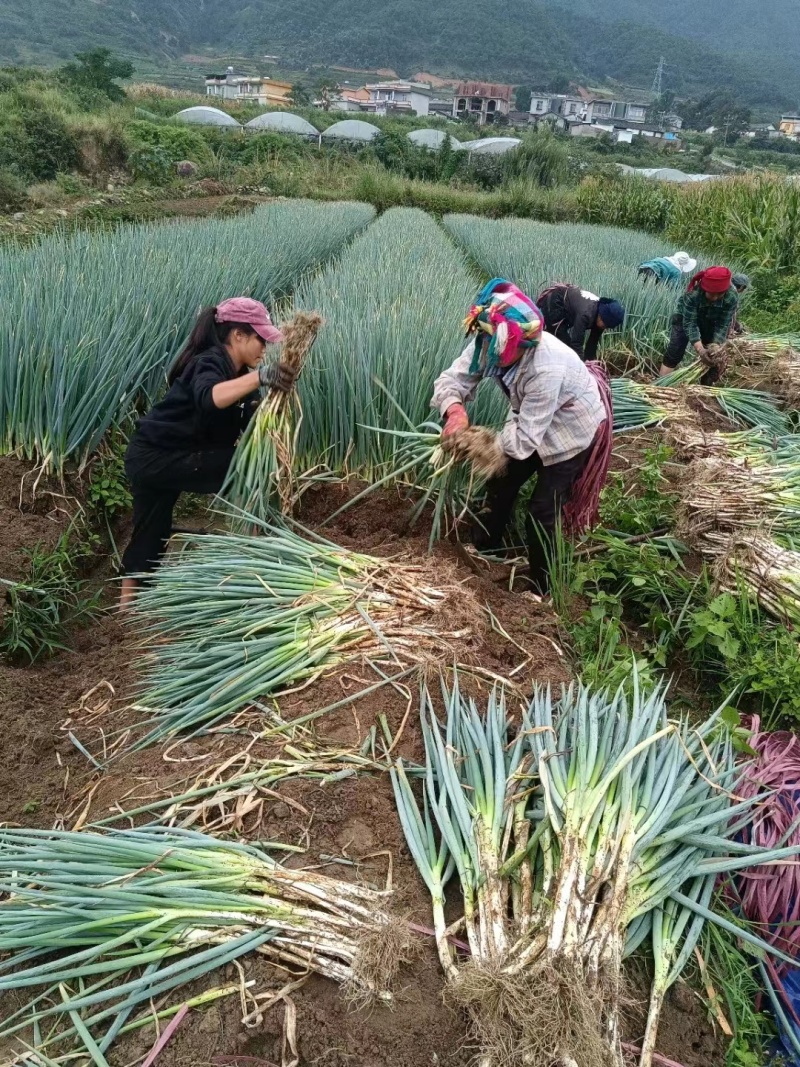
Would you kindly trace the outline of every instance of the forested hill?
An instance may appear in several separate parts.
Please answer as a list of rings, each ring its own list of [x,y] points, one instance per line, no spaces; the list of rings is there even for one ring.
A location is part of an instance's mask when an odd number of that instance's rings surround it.
[[[668,57],[664,86],[686,96],[721,87],[732,88],[748,103],[773,107],[794,106],[800,101],[800,29],[794,13],[798,0],[621,0],[561,0],[561,7],[527,0],[510,5],[500,0],[37,0],[0,0],[0,62],[50,62],[68,57],[81,48],[103,45],[132,56],[163,57],[164,63],[184,53],[210,49],[216,54],[279,54],[285,67],[324,62],[371,68],[389,66],[407,75],[422,67],[444,74],[463,74],[537,85],[559,74],[596,82],[609,78],[649,87],[660,56]],[[758,23],[751,21],[754,7],[758,12]]]

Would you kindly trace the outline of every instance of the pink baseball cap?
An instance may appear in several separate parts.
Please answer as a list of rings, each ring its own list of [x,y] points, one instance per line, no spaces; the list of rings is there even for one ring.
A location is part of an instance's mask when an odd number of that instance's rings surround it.
[[[257,334],[267,343],[277,344],[283,342],[283,336],[280,330],[274,326],[266,307],[259,301],[245,297],[238,297],[225,300],[217,306],[215,318],[218,323],[230,322],[250,325]]]

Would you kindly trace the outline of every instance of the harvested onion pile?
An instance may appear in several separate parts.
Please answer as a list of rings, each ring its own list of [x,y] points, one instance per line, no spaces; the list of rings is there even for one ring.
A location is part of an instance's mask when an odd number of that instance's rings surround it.
[[[399,760],[392,773],[397,805],[409,848],[431,895],[438,952],[453,1001],[468,1012],[484,1067],[499,1065],[623,1067],[620,1022],[623,959],[644,944],[651,943],[654,967],[649,1016],[640,1059],[641,1067],[652,1065],[660,1011],[667,991],[681,973],[707,921],[727,922],[709,908],[717,875],[798,855],[800,847],[766,849],[742,844],[735,837],[754,816],[756,797],[738,803],[737,785],[743,771],[716,712],[703,725],[668,721],[663,687],[641,693],[635,681],[632,698],[574,686],[554,700],[549,690],[538,687],[518,729],[511,728],[502,691],[492,693],[485,713],[460,695],[457,681],[451,692],[443,685],[445,720],[437,720],[430,695],[424,691],[421,710],[426,759],[425,791],[420,807]],[[460,885],[461,917],[448,925],[444,909],[445,889],[454,873]],[[751,932],[740,936],[765,947]]]
[[[262,526],[262,536],[222,535],[174,538],[183,551],[172,553],[137,598],[136,615],[154,659],[138,706],[152,715],[152,728],[139,747],[185,732],[202,732],[262,698],[311,681],[337,665],[364,657],[407,663],[454,657],[453,641],[471,635],[481,623],[482,612],[474,595],[455,580],[443,580],[442,565],[407,563],[355,553],[312,535],[302,536],[280,526]]]

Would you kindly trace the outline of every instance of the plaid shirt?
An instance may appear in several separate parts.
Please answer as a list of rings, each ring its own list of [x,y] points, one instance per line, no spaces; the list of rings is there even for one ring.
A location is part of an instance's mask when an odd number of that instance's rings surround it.
[[[727,338],[739,301],[736,291],[732,286],[720,301],[714,302],[708,301],[702,290],[698,287],[693,290],[685,292],[678,302],[678,313],[682,319],[683,327],[691,344],[701,341],[705,344],[723,344]]]
[[[505,372],[493,375],[509,398],[511,409],[501,435],[502,448],[510,458],[523,460],[537,452],[545,467],[570,459],[591,445],[598,428],[605,419],[606,414],[596,382],[579,357],[567,346],[550,334],[544,333],[538,346]],[[435,383],[432,404],[443,416],[452,404],[469,402],[473,398],[484,375],[469,374],[474,345],[470,344],[450,368],[441,374]]]

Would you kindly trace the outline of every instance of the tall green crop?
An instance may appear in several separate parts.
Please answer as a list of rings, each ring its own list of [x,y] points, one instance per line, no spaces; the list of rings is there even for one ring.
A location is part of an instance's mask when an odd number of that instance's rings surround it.
[[[309,468],[321,464],[337,472],[346,468],[370,475],[395,458],[401,439],[369,429],[405,431],[430,417],[430,401],[435,377],[456,358],[464,346],[462,321],[478,287],[462,253],[456,249],[430,217],[420,210],[400,208],[388,211],[321,274],[307,279],[297,290],[296,307],[320,311],[326,322],[299,385],[303,416],[298,452]],[[491,403],[496,391],[488,386],[482,392]]]
[[[664,348],[671,316],[675,313],[679,290],[670,286],[645,283],[638,274],[639,265],[657,256],[670,254],[675,249],[663,240],[638,232],[585,224],[566,223],[555,225],[531,221],[510,220],[494,221],[450,214],[444,221],[446,228],[488,275],[510,278],[534,298],[549,285],[560,282],[576,284],[598,295],[618,299],[627,309],[624,329],[609,334],[611,344],[625,343],[644,355]]]
[[[162,387],[166,370],[186,336],[199,307],[242,293],[270,302],[287,294],[303,272],[331,255],[374,216],[368,205],[291,202],[269,205],[244,218],[123,228],[111,234],[86,233],[52,236],[26,251],[0,250],[0,288],[4,313],[0,327],[0,452],[17,452],[59,471],[68,457],[83,462],[115,421],[130,412],[141,391],[153,397]]]

